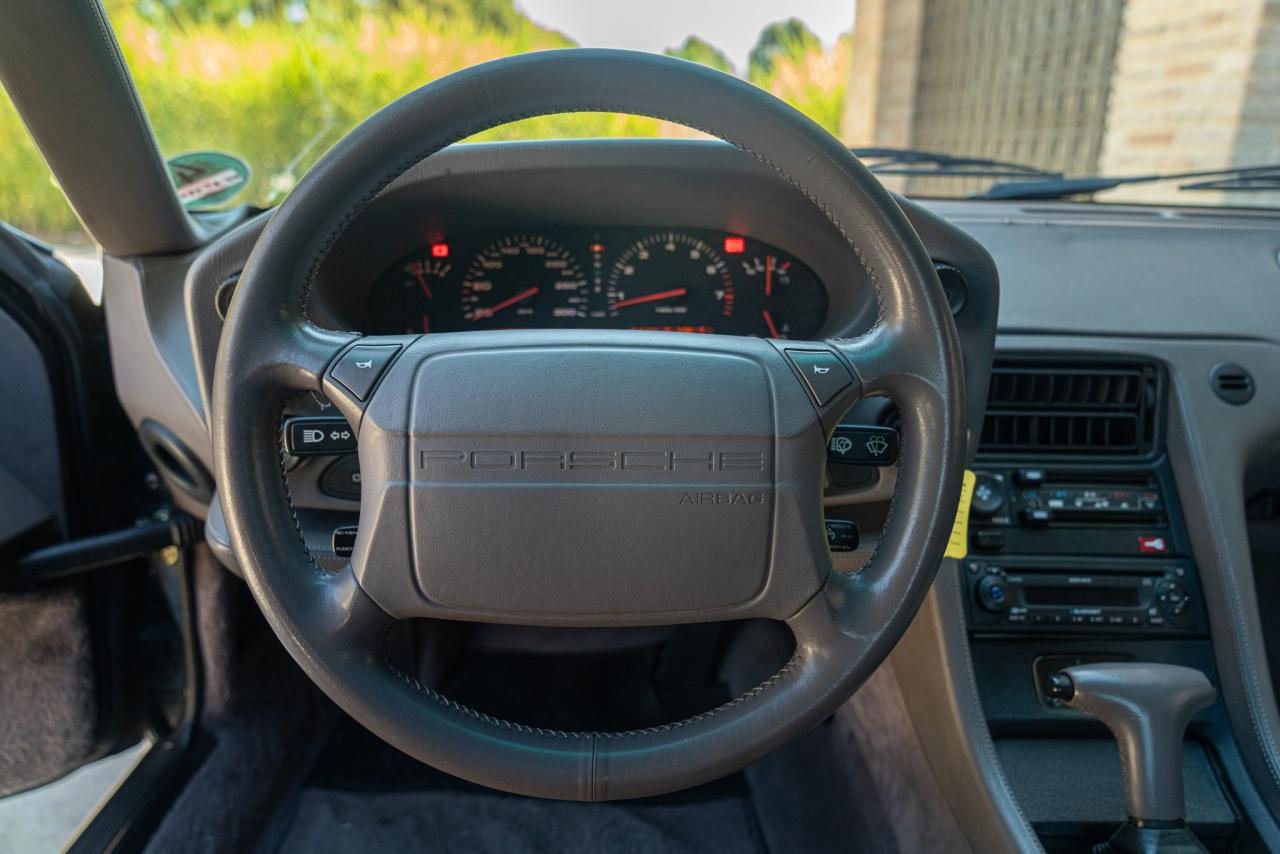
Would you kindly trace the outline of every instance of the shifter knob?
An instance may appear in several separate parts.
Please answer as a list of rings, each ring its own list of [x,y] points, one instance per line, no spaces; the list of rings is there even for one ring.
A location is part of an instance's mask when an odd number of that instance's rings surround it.
[[[1125,788],[1126,809],[1131,821],[1128,827],[1182,829],[1185,812],[1182,769],[1183,739],[1186,727],[1195,714],[1212,703],[1217,693],[1202,672],[1182,666],[1134,662],[1113,662],[1069,667],[1052,677],[1050,693],[1071,707],[1098,718],[1109,728],[1119,744]],[[1188,830],[1182,832],[1195,843]]]

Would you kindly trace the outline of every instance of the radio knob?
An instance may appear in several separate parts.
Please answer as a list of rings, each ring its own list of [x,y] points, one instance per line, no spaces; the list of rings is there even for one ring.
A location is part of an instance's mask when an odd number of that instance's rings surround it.
[[[984,610],[994,613],[1000,613],[1010,608],[1009,591],[1006,580],[1002,577],[997,575],[988,575],[981,580],[975,590],[978,603]]]
[[[991,475],[979,474],[976,479],[970,506],[971,512],[984,517],[991,517],[1001,510],[1005,503],[1004,484]]]
[[[1155,590],[1156,599],[1162,611],[1167,615],[1173,617],[1182,617],[1190,607],[1190,598],[1186,587],[1177,581],[1169,579],[1164,579],[1157,584]]]

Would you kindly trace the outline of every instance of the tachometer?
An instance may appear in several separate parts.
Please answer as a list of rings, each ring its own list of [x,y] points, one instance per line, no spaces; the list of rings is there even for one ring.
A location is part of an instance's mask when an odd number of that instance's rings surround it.
[[[502,238],[483,249],[468,267],[460,295],[461,312],[468,328],[495,328],[573,325],[578,319],[587,317],[590,289],[588,281],[574,257],[560,244],[538,235],[514,235]]]
[[[734,314],[734,284],[728,265],[708,243],[689,234],[668,232],[650,235],[631,245],[616,261],[608,278],[606,291],[608,316],[631,328],[663,329],[700,332],[716,332],[723,321]]]

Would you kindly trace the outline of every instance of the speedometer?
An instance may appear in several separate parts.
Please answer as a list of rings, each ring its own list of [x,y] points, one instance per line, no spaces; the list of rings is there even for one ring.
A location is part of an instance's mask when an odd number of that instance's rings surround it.
[[[574,320],[587,317],[590,287],[577,261],[561,244],[538,235],[514,235],[504,237],[484,248],[468,267],[459,298],[462,314],[468,328],[535,327],[541,325],[573,325]]]
[[[608,278],[606,291],[608,316],[631,328],[705,332],[715,332],[722,321],[733,316],[735,299],[733,282],[728,265],[707,242],[692,235],[676,232],[665,232],[648,236],[631,245],[616,261]]]

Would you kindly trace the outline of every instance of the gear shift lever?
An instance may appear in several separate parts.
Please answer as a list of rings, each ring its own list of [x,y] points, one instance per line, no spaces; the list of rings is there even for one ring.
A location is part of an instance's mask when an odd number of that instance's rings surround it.
[[[1051,677],[1049,694],[1071,707],[1100,719],[1111,731],[1119,744],[1125,789],[1126,811],[1130,819],[1106,842],[1094,847],[1095,854],[1168,854],[1206,851],[1185,824],[1182,764],[1184,731],[1194,714],[1212,703],[1217,693],[1201,671],[1174,665],[1131,662],[1113,662],[1069,667]]]

